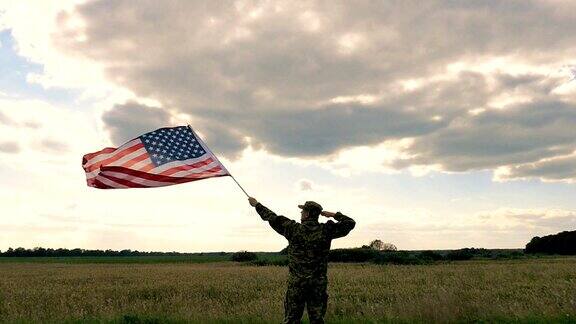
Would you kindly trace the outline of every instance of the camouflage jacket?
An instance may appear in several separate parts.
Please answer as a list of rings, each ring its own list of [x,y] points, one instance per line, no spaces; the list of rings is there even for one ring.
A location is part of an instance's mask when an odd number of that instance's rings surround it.
[[[327,269],[328,255],[332,239],[346,236],[355,226],[355,221],[339,212],[333,217],[337,222],[330,220],[325,223],[320,223],[312,220],[299,223],[286,217],[277,215],[259,202],[255,207],[262,219],[268,221],[271,227],[277,232],[285,237],[288,241],[289,272],[291,277],[295,279],[307,279],[322,278],[326,277]]]

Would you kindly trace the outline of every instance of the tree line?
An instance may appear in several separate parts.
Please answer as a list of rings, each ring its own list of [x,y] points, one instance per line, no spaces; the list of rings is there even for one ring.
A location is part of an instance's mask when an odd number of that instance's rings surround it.
[[[362,262],[371,261],[377,263],[415,263],[444,260],[448,261],[459,260],[468,260],[474,258],[487,258],[492,259],[521,257],[523,253],[517,250],[496,250],[469,248],[447,251],[399,251],[395,245],[377,239],[371,241],[368,245],[364,245],[360,248],[337,249],[330,252],[329,259],[334,262]],[[114,250],[84,249],[79,248],[71,249],[59,248],[55,249],[39,247],[28,249],[20,247],[14,249],[10,248],[5,251],[0,251],[0,257],[79,257],[158,256],[195,256],[226,255],[232,253],[220,252],[195,253],[167,252],[161,252],[153,251],[149,252],[126,249],[118,251]],[[565,255],[576,254],[576,231],[565,231],[557,234],[540,237],[534,237],[526,246],[524,252],[530,254],[556,254]],[[286,248],[279,253],[286,254]],[[240,260],[247,256],[240,254]]]
[[[540,237],[536,236],[526,245],[525,252],[528,253],[561,254],[559,255],[571,255],[576,254],[576,231],[565,231],[556,234]]]
[[[105,250],[100,250],[82,249],[78,248],[72,249],[59,248],[57,249],[37,247],[30,249],[20,247],[15,249],[10,248],[4,252],[0,251],[0,257],[89,257],[112,256],[188,256],[199,255],[220,254],[225,252],[215,253],[191,253],[169,252],[148,252],[126,249],[118,251],[109,249]]]

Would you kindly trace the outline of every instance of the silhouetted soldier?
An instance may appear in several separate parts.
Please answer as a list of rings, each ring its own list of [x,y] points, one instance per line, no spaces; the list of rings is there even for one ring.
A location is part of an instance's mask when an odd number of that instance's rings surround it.
[[[276,214],[264,206],[251,196],[249,202],[256,210],[263,220],[267,221],[274,230],[285,237],[288,241],[289,274],[287,290],[284,303],[285,312],[284,323],[299,323],[303,314],[304,306],[306,305],[309,318],[311,323],[324,323],[323,318],[326,312],[328,294],[327,293],[327,269],[328,255],[332,239],[345,236],[355,227],[355,221],[339,212],[335,213],[324,211],[318,203],[309,200],[303,205],[298,205],[301,210],[301,223]],[[325,223],[318,223],[318,216],[333,217],[337,222],[329,221]]]

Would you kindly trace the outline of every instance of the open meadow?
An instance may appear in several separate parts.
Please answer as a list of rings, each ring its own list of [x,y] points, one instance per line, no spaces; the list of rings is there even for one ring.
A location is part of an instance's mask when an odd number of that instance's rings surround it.
[[[176,322],[224,322],[228,323],[281,322],[287,268],[278,266],[257,266],[226,262],[197,263],[193,260],[188,262],[169,262],[165,259],[154,262],[130,262],[120,258],[117,263],[86,263],[62,259],[58,262],[35,262],[31,259],[19,261],[2,259],[0,263],[0,317],[3,322],[71,322],[80,321],[137,323]],[[328,323],[369,322],[552,322],[576,322],[576,257],[495,261],[469,261],[423,265],[386,265],[330,263],[329,305],[326,319]]]

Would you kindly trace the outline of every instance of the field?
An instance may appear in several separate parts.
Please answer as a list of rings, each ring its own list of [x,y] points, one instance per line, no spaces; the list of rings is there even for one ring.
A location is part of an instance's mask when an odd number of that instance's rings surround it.
[[[252,266],[223,261],[206,263],[203,258],[186,260],[168,259],[123,258],[112,260],[82,260],[70,258],[57,260],[47,263],[39,259],[19,259],[0,259],[0,320],[7,322],[75,322],[79,321],[132,323],[181,322],[221,322],[226,323],[281,322],[283,309],[282,303],[288,268],[273,266]],[[538,323],[559,322],[576,323],[576,258],[550,258],[497,261],[471,261],[418,265],[330,264],[329,306],[326,321],[331,323],[365,322],[529,322]]]

